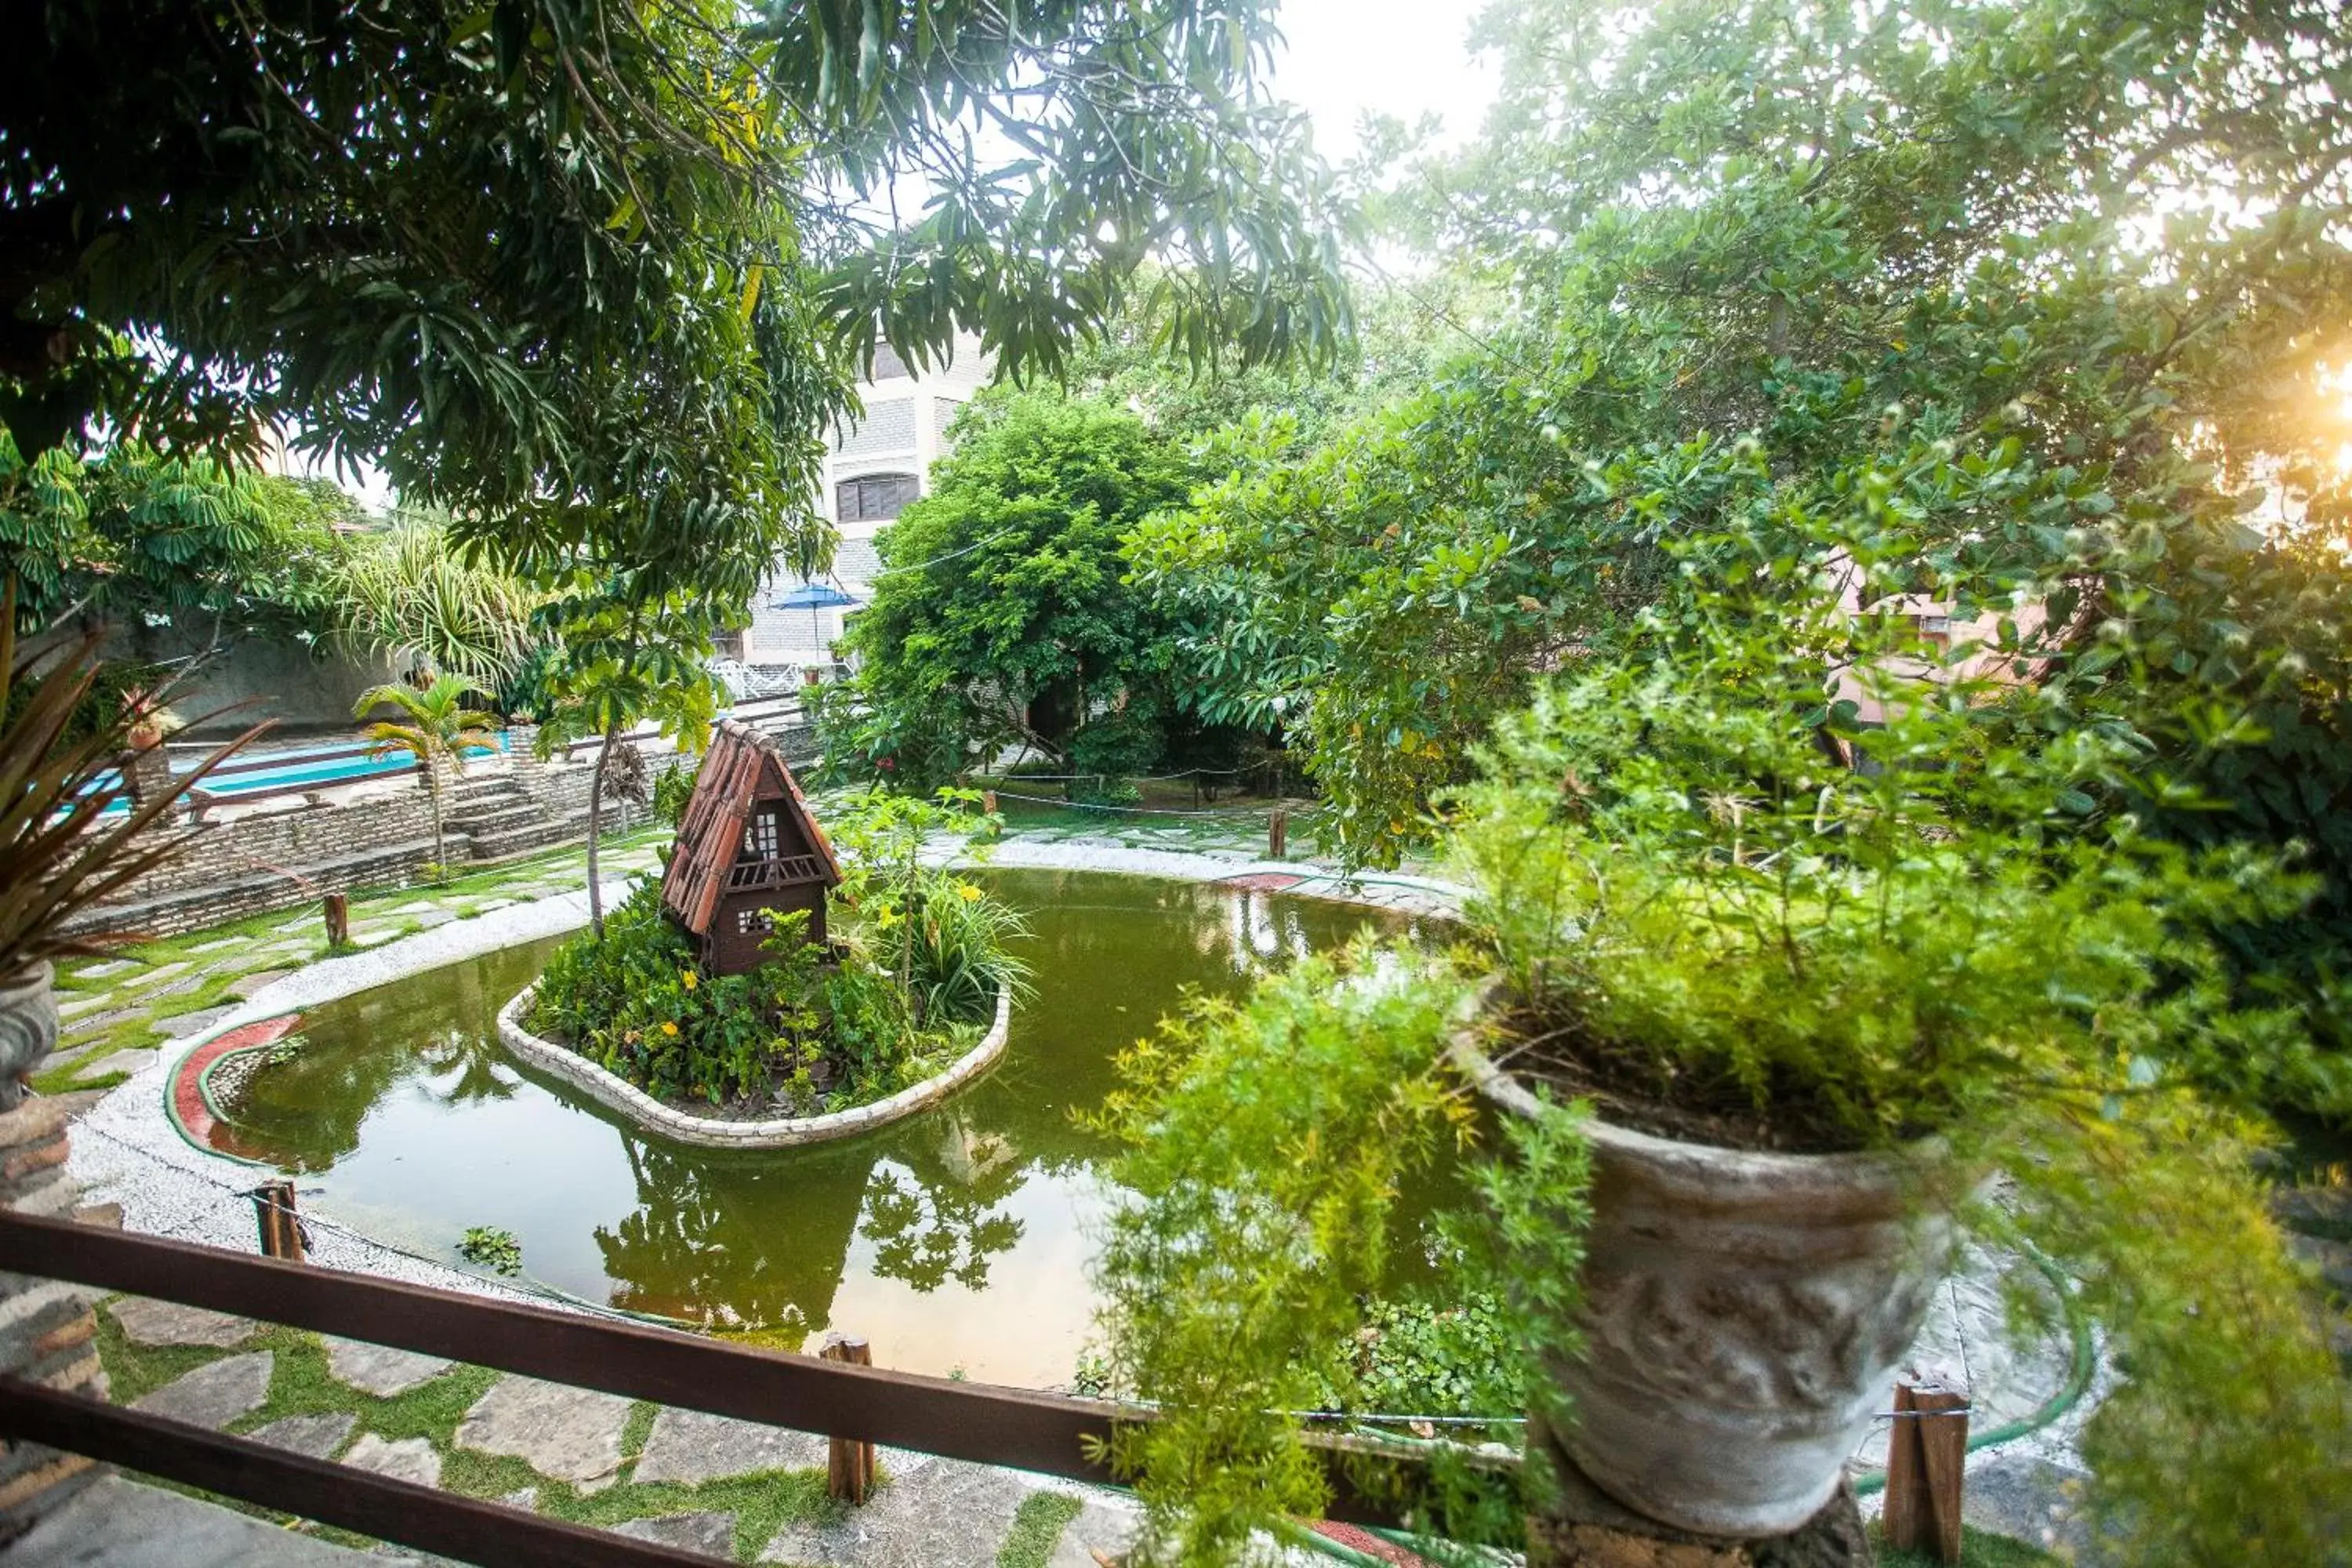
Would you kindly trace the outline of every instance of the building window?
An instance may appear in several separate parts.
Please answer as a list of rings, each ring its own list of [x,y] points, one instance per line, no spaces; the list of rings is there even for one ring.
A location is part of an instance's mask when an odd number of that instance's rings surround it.
[[[776,858],[780,852],[778,815],[772,811],[762,810],[755,813],[747,823],[743,845],[744,858],[762,860]]]
[[[901,356],[887,342],[877,342],[874,351],[871,381],[877,383],[885,380],[906,377],[909,373]]]
[[[836,487],[836,522],[887,521],[897,518],[908,504],[919,498],[919,483],[914,476],[902,474],[877,474],[842,480]]]
[[[771,913],[765,910],[746,909],[737,911],[737,930],[739,935],[772,933],[773,922]]]

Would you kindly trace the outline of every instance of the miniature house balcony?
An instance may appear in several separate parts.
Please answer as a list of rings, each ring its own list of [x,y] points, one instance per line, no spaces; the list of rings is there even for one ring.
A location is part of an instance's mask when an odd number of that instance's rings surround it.
[[[824,879],[824,864],[815,856],[792,856],[739,861],[728,868],[726,892],[734,893],[809,884]]]

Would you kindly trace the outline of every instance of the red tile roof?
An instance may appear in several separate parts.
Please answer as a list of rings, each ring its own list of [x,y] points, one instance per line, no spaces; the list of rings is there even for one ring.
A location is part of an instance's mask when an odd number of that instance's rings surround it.
[[[730,869],[740,856],[752,809],[764,801],[782,804],[786,845],[794,827],[806,842],[818,874],[814,879],[832,888],[843,880],[839,863],[824,832],[812,815],[785,759],[773,739],[730,720],[719,725],[683,817],[662,881],[663,906],[695,937],[708,935]]]

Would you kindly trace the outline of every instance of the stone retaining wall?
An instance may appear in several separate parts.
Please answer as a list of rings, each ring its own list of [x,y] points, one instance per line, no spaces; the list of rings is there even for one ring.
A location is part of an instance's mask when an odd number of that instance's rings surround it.
[[[569,1048],[530,1033],[518,1022],[535,994],[535,984],[523,989],[501,1009],[498,1020],[500,1041],[520,1058],[568,1082],[654,1133],[684,1143],[710,1148],[761,1149],[799,1146],[856,1135],[930,1108],[972,1081],[1001,1058],[1009,1038],[1011,993],[1001,991],[992,1026],[978,1046],[942,1073],[882,1100],[829,1115],[751,1121],[733,1121],[691,1115],[672,1108]]]
[[[184,838],[184,847],[169,859],[134,879],[106,904],[85,912],[68,926],[73,931],[132,931],[163,937],[313,901],[327,892],[404,884],[432,858],[431,803],[421,787],[338,805],[304,806],[153,830]]]
[[[431,800],[420,779],[408,787],[390,789],[373,784],[350,798],[310,806],[282,803],[278,809],[249,809],[229,817],[152,829],[187,840],[173,857],[131,881],[110,901],[77,917],[67,928],[73,932],[124,931],[163,937],[315,902],[326,893],[404,886],[418,879],[435,857]],[[558,840],[583,830],[593,768],[541,762],[526,752],[519,757],[472,763],[461,780],[499,771],[564,831]],[[445,787],[446,852],[451,864],[461,868],[469,857],[470,842],[457,823],[458,802]],[[603,821],[608,836],[631,831],[651,818],[647,809],[607,799]]]
[[[100,1292],[66,1283],[0,1272],[0,1373],[103,1402],[109,1386],[97,1353],[93,1304]],[[68,1118],[88,1097],[31,1098],[0,1118],[0,1207],[38,1216],[120,1225],[120,1211],[78,1211],[79,1187],[68,1174]],[[22,1532],[102,1473],[89,1459],[30,1443],[0,1441],[0,1543]]]

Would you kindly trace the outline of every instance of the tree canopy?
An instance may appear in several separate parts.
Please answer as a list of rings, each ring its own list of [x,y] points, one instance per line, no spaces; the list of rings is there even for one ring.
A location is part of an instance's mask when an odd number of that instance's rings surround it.
[[[945,780],[1013,743],[1088,772],[1138,773],[1159,759],[1166,720],[1176,706],[1165,642],[1170,627],[1150,599],[1125,581],[1124,539],[1144,515],[1184,499],[1192,471],[1178,447],[1126,410],[1048,392],[987,400],[967,416],[955,453],[936,466],[933,491],[908,508],[878,540],[884,564],[868,606],[851,620],[845,641],[861,660],[845,710],[836,702],[828,745],[912,785]]]
[[[1271,34],[1263,0],[1069,0],[1013,11],[971,0],[852,9],[780,0],[750,15],[717,1],[401,0],[364,6],[289,0],[223,7],[45,0],[0,72],[0,408],[26,458],[108,431],[132,431],[167,454],[250,455],[271,420],[323,458],[377,462],[409,499],[448,505],[457,537],[534,574],[599,570],[643,604],[687,585],[740,597],[793,536],[810,531],[819,430],[845,406],[847,363],[882,336],[920,361],[969,328],[1011,363],[1052,368],[1070,337],[1111,310],[1146,255],[1184,259],[1183,284],[1160,286],[1168,336],[1197,352],[1225,344],[1244,360],[1327,349],[1347,322],[1310,161],[1291,122],[1258,88]],[[919,180],[934,190],[911,215],[898,204]]]
[[[1219,700],[1287,714],[1306,735],[1352,858],[1387,859],[1422,830],[1432,793],[1465,774],[1467,745],[1544,670],[1608,647],[1677,593],[1676,542],[1745,537],[1796,583],[1839,552],[1870,556],[1878,590],[1921,593],[1967,614],[2033,601],[2051,612],[2030,658],[2076,721],[2131,724],[2172,771],[2211,783],[2265,835],[2338,844],[2352,760],[2345,741],[2345,423],[2336,375],[2352,358],[2351,163],[2337,114],[2352,53],[2325,5],[2228,10],[2116,0],[1856,7],[1787,0],[1629,10],[1555,0],[1505,0],[1480,25],[1504,60],[1504,91],[1484,136],[1464,154],[1421,164],[1398,196],[1418,230],[1507,303],[1465,331],[1480,341],[1426,389],[1301,450],[1277,427],[1240,447],[1232,479],[1137,542],[1147,576],[1214,611],[1193,632],[1201,662],[1241,672]],[[2203,721],[2217,704],[2249,720],[2226,738]]]
[[[331,483],[257,475],[198,454],[173,458],[139,440],[123,440],[82,458],[54,447],[28,462],[0,426],[0,571],[19,584],[17,615],[25,626],[42,626],[70,612],[89,624],[127,620],[175,620],[218,638],[253,633],[311,639],[340,624],[340,587],[347,579],[354,548],[342,532],[362,520],[357,504]]]

